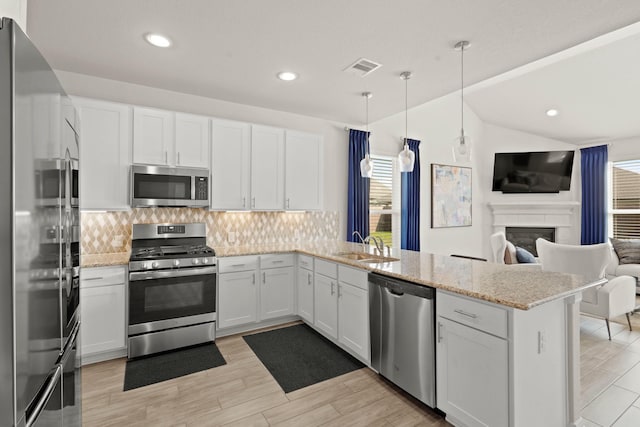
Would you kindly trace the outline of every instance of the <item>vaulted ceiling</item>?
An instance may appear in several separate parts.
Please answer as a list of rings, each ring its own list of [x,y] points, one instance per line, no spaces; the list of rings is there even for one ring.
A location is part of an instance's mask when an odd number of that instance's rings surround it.
[[[409,84],[409,107],[418,105],[460,89],[460,55],[452,47],[459,40],[471,40],[471,48],[465,52],[465,84],[471,85],[555,53],[640,20],[640,2],[629,0],[488,0],[482,1],[440,0],[232,0],[28,0],[28,33],[54,68],[273,109],[355,124],[364,123],[364,102],[360,92],[371,91],[370,120],[374,121],[404,110],[404,82],[398,77],[405,69],[414,72]],[[489,91],[482,99],[480,90],[470,95],[469,103],[485,119],[506,125],[499,117],[524,112],[511,101],[498,105],[505,95],[519,90],[504,84],[494,97]],[[361,56],[384,65],[365,78],[342,71]],[[160,32],[171,38],[174,44],[168,49],[155,48],[144,42],[143,35],[148,32]],[[559,91],[539,69],[536,93]],[[275,74],[285,69],[297,72],[300,78],[293,82],[278,81]],[[588,80],[584,66],[574,63],[568,73],[580,72],[583,80]],[[574,89],[567,95],[578,96]],[[590,115],[584,121],[594,121]]]

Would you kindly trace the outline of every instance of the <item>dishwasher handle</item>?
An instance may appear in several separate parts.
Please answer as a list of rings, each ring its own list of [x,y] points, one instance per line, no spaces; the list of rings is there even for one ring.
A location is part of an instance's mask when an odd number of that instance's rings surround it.
[[[434,299],[434,289],[430,287],[419,284],[409,282],[376,273],[369,273],[368,280],[370,284],[374,284],[391,291],[397,296],[404,294],[406,294],[432,300]]]

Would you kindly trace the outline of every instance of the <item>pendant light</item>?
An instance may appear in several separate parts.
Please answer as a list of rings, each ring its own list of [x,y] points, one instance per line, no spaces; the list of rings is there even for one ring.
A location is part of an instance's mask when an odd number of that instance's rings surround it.
[[[408,89],[407,91],[408,81],[412,75],[410,71],[404,71],[400,76],[405,82],[405,134],[404,145],[402,151],[398,155],[398,159],[400,172],[412,172],[414,167],[415,159],[415,153],[409,149],[408,142]]]
[[[460,41],[454,46],[455,50],[460,50],[461,54],[461,126],[460,135],[455,140],[453,144],[453,153],[454,161],[470,161],[471,153],[471,141],[469,136],[464,134],[464,54],[464,50],[468,48],[470,44],[468,41]]]
[[[373,171],[373,162],[370,157],[369,136],[368,123],[369,125],[369,100],[372,96],[372,92],[363,92],[362,95],[366,100],[366,152],[365,156],[360,163],[360,167],[361,177],[366,178],[371,178]]]

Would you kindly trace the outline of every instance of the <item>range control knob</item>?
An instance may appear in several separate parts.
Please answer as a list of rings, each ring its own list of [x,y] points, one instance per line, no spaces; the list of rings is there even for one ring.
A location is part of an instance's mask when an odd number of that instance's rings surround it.
[[[159,267],[159,263],[155,261],[154,261],[151,266],[153,267],[151,268],[157,268]]]
[[[151,268],[151,264],[150,263],[146,263],[146,262],[142,265],[143,269],[149,269]]]
[[[209,263],[209,259],[207,258],[203,258],[202,261],[203,264],[207,264]]]
[[[176,267],[180,266],[180,261],[178,260],[174,260],[173,263],[174,266]]]
[[[200,260],[196,258],[192,259],[192,264],[194,265],[198,265],[200,262]]]

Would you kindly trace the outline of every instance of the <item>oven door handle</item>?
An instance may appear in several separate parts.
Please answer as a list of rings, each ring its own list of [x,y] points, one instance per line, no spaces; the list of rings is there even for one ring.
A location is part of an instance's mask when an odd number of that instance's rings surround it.
[[[157,279],[180,277],[196,276],[201,275],[213,274],[217,273],[217,266],[211,266],[209,267],[193,268],[172,270],[150,271],[134,272],[130,272],[129,277],[129,281],[135,281]]]

